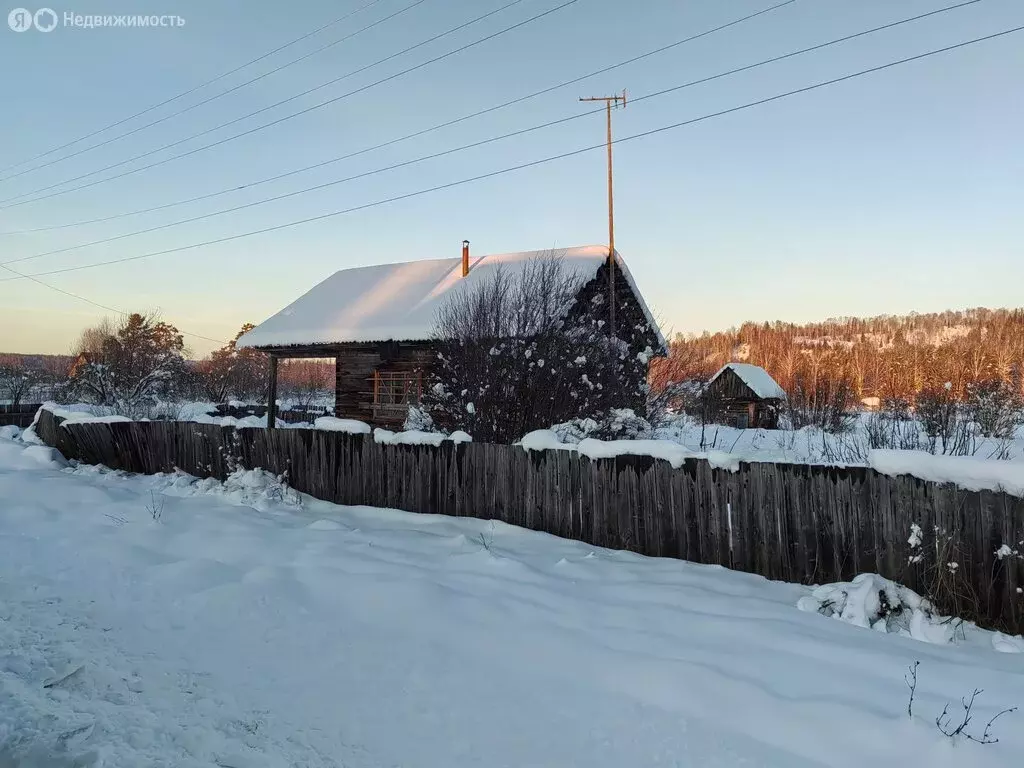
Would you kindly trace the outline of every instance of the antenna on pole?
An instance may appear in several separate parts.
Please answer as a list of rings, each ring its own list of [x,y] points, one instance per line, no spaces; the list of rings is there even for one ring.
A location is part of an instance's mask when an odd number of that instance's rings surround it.
[[[592,102],[603,101],[606,106],[607,128],[608,217],[608,268],[609,272],[608,285],[609,323],[609,333],[612,338],[616,338],[615,293],[615,259],[614,218],[612,128],[612,106],[626,107],[627,98],[625,88],[621,95],[617,95],[598,97],[580,97],[579,102]]]

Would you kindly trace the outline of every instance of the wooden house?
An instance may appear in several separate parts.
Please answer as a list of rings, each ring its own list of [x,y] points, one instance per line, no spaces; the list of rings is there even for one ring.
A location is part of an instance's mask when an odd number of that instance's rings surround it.
[[[269,425],[274,423],[277,363],[286,358],[334,358],[336,370],[335,415],[382,426],[401,425],[411,406],[418,403],[437,352],[434,331],[438,310],[459,292],[472,290],[493,278],[499,268],[513,276],[537,258],[559,258],[564,272],[577,279],[582,287],[575,303],[590,301],[615,307],[618,337],[628,343],[633,354],[642,353],[648,347],[658,355],[667,353],[666,342],[618,252],[612,265],[606,246],[585,246],[550,252],[530,252],[470,257],[468,241],[463,243],[462,257],[416,261],[354,268],[338,271],[239,339],[236,346],[259,349],[271,356],[271,375],[268,389]]]
[[[705,417],[709,421],[722,423],[739,428],[777,428],[780,411],[787,398],[785,392],[766,370],[758,366],[742,363],[727,363],[710,379],[701,396]]]

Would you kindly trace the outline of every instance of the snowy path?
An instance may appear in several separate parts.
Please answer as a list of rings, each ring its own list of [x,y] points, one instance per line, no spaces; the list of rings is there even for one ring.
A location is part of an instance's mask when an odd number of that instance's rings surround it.
[[[275,501],[260,487],[238,489],[165,477],[127,477],[90,468],[64,472],[43,462],[47,450],[0,439],[0,768],[63,768],[73,766],[387,767],[658,766],[988,766],[1019,765],[1024,751],[1024,715],[1008,715],[995,724],[999,745],[951,744],[933,725],[945,702],[984,687],[976,718],[981,724],[1001,708],[1024,704],[1024,654],[995,654],[987,635],[973,630],[959,647],[940,647],[864,630],[796,610],[795,602],[807,590],[721,569],[608,551],[498,524],[329,505],[312,499]],[[921,663],[915,722],[906,718],[905,668],[917,658]],[[163,507],[159,524],[146,507]]]

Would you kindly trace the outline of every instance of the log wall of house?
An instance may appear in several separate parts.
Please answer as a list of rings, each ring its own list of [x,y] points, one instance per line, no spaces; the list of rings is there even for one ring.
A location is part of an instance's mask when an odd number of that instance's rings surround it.
[[[374,372],[421,372],[426,387],[431,367],[436,359],[436,346],[430,341],[379,342],[266,349],[282,358],[295,357],[334,357],[336,370],[335,413],[339,418],[351,418],[377,425],[394,427],[397,420],[377,418],[374,407]],[[635,386],[627,388],[637,393],[632,402],[622,404],[640,413],[644,413],[645,401],[643,391],[648,372],[648,363],[636,356],[649,348],[656,354],[663,354],[656,331],[651,326],[625,275],[616,265],[616,334],[628,347],[631,364],[626,368]],[[595,314],[606,317],[609,269],[606,262],[599,268],[596,277],[581,288],[579,299],[572,312],[582,312],[596,304],[605,309],[603,314],[600,309]]]
[[[374,371],[421,372],[425,381],[435,355],[433,343],[427,342],[382,342],[378,343],[346,345],[335,352],[336,379],[335,413],[338,418],[350,418],[383,426],[393,426],[395,422],[374,418]]]

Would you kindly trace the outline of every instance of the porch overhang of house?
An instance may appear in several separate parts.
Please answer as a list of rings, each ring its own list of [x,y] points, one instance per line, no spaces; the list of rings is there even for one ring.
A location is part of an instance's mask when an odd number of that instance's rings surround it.
[[[375,350],[384,358],[397,357],[402,346],[418,346],[429,343],[428,339],[418,340],[406,340],[385,340],[369,342],[346,342],[300,345],[264,346],[251,347],[269,356],[269,364],[267,391],[267,428],[273,430],[276,426],[277,412],[278,368],[280,360],[297,359],[333,359],[337,362],[338,357],[350,352],[360,350]],[[337,395],[337,382],[334,389]]]

